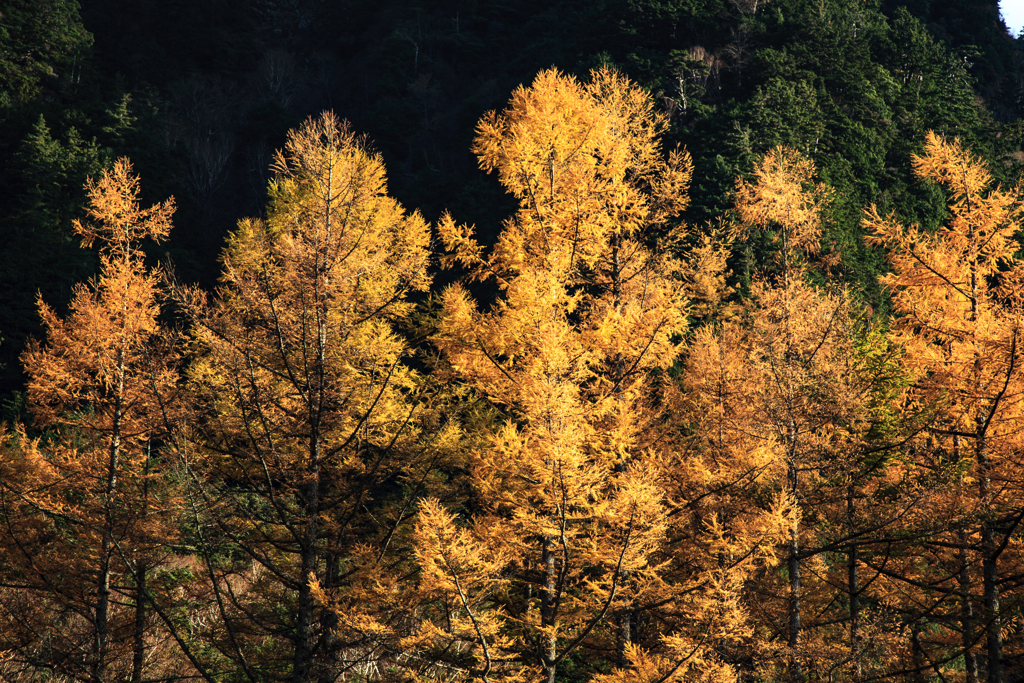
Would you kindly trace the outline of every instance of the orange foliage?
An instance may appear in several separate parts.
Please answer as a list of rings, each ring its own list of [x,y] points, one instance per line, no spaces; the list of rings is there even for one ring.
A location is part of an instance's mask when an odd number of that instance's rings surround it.
[[[62,317],[40,300],[39,306],[46,332],[45,343],[32,342],[22,357],[27,375],[29,403],[39,426],[53,430],[45,440],[29,440],[22,432],[7,452],[20,454],[3,465],[17,467],[20,476],[4,478],[5,513],[17,521],[6,559],[20,568],[28,591],[36,596],[45,612],[18,621],[18,629],[10,634],[19,657],[28,657],[45,642],[55,660],[50,665],[74,679],[106,680],[108,676],[140,677],[156,673],[147,652],[156,640],[168,638],[155,627],[147,578],[168,554],[165,546],[176,538],[175,495],[165,476],[171,466],[157,449],[183,411],[177,402],[179,357],[175,335],[159,325],[160,274],[145,268],[139,241],[144,238],[163,239],[169,230],[173,201],[142,210],[139,206],[139,185],[127,159],[121,159],[96,182],[88,182],[90,222],[74,224],[85,245],[100,241],[100,274],[93,282],[76,287],[68,316]]]
[[[381,560],[404,516],[401,508],[383,507],[374,499],[384,482],[422,480],[438,453],[419,443],[420,379],[409,366],[410,347],[395,327],[412,309],[405,295],[426,288],[429,228],[418,213],[407,213],[387,192],[383,162],[333,114],[326,113],[291,132],[284,148],[275,155],[267,218],[241,220],[225,249],[220,289],[214,302],[195,294],[189,302],[197,353],[190,378],[204,412],[196,437],[198,454],[193,463],[216,526],[208,543],[222,537],[244,549],[247,557],[210,571],[223,606],[214,640],[223,654],[252,675],[335,676],[352,665],[345,657],[368,658],[379,629],[374,616],[386,606],[374,600],[374,584],[388,581]],[[219,495],[224,481],[238,482],[245,493]],[[367,646],[354,655],[341,644],[351,639]],[[234,590],[238,575],[245,577],[249,590]]]
[[[467,265],[473,278],[496,277],[503,295],[489,312],[481,312],[461,285],[446,290],[438,343],[456,376],[499,410],[503,424],[487,430],[471,453],[473,482],[482,512],[462,522],[433,502],[423,506],[417,524],[421,563],[439,614],[458,614],[458,621],[427,622],[408,644],[443,661],[453,642],[472,653],[471,676],[517,680],[540,677],[553,681],[559,665],[579,649],[617,650],[622,667],[646,657],[632,642],[638,635],[630,620],[638,606],[675,600],[664,580],[661,559],[671,512],[660,482],[674,424],[666,415],[665,386],[656,374],[679,358],[678,336],[687,328],[688,292],[700,293],[711,306],[717,301],[725,249],[707,238],[688,257],[682,247],[688,233],[675,216],[685,208],[692,165],[684,150],[663,154],[658,140],[666,125],[645,94],[616,71],[601,69],[585,84],[552,70],[540,74],[529,88],[518,88],[506,110],[483,117],[474,146],[483,169],[492,170],[521,205],[488,255],[473,241],[472,230],[445,217],[438,229],[449,252],[446,263]],[[701,644],[701,663],[716,659]]]
[[[967,680],[976,681],[980,671],[975,653],[983,631],[987,680],[1003,681],[1003,604],[1020,590],[1017,578],[1022,570],[1022,556],[1010,537],[1024,513],[1024,482],[1019,475],[1024,465],[1024,357],[1021,350],[1022,300],[1020,285],[1024,264],[1015,256],[1020,247],[1016,239],[1024,212],[1024,192],[995,187],[986,166],[956,140],[949,142],[929,132],[922,155],[913,157],[916,176],[941,184],[949,193],[950,220],[934,234],[898,223],[893,216],[881,217],[873,206],[865,212],[864,225],[873,232],[869,241],[890,247],[894,272],[881,280],[891,289],[898,318],[894,321],[895,339],[905,347],[906,365],[914,380],[913,400],[922,408],[934,412],[934,420],[915,451],[918,466],[945,483],[928,504],[935,512],[923,521],[921,535],[930,540],[934,561],[907,570],[919,582],[913,588],[901,584],[901,576],[889,576],[890,591],[912,593],[922,615],[941,614],[959,622],[960,636],[945,630],[934,653],[915,645],[932,661],[945,661],[950,651],[963,653]],[[933,666],[937,673],[953,675],[948,666]],[[977,566],[981,568],[981,587],[977,586]]]

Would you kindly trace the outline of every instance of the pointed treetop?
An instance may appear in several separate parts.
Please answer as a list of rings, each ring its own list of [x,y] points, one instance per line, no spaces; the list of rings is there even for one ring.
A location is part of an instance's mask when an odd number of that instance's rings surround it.
[[[82,246],[89,249],[97,240],[103,243],[102,252],[125,258],[134,254],[140,240],[150,238],[158,242],[166,238],[172,226],[171,219],[175,209],[173,198],[145,209],[140,208],[140,185],[138,176],[133,173],[131,161],[123,157],[117,160],[112,168],[104,170],[98,182],[90,178],[87,183],[89,202],[87,213],[89,222],[74,220],[74,232],[82,238]]]
[[[616,70],[604,68],[593,71],[587,84],[553,69],[541,72],[529,87],[519,86],[505,110],[486,114],[478,125],[473,149],[483,170],[496,172],[505,188],[519,200],[519,209],[486,262],[469,229],[459,228],[446,216],[438,227],[443,242],[454,257],[445,258],[442,263],[460,262],[481,267],[481,272],[498,276],[500,281],[533,267],[572,277],[581,269],[593,271],[610,251],[609,242],[664,224],[679,215],[689,203],[688,191],[693,169],[689,154],[679,148],[663,155],[661,137],[667,127],[667,119],[656,111],[649,95]]]
[[[925,139],[924,154],[911,156],[915,176],[934,180],[954,193],[957,198],[966,198],[975,197],[988,188],[991,182],[991,175],[983,162],[968,151],[963,148],[958,138],[954,138],[952,142],[948,142],[933,131],[927,131]]]
[[[958,139],[947,140],[929,131],[922,156],[912,156],[915,175],[921,179],[937,182],[949,192],[950,219],[933,234],[917,225],[903,226],[893,213],[882,217],[874,205],[866,209],[862,225],[870,231],[866,239],[868,244],[887,247],[894,272],[882,278],[882,283],[894,290],[897,308],[906,311],[916,310],[916,303],[934,295],[935,300],[926,307],[935,310],[940,300],[943,306],[961,305],[965,316],[974,318],[980,305],[993,293],[990,286],[998,279],[1002,295],[1023,291],[1019,285],[1023,280],[1020,262],[1014,257],[1020,245],[1016,238],[1024,215],[1024,188],[1007,190],[994,185],[992,176],[984,162],[964,148]]]
[[[742,178],[737,179],[735,204],[744,223],[764,229],[775,227],[784,231],[788,249],[814,253],[818,252],[821,227],[820,217],[831,197],[831,191],[823,184],[814,182],[816,170],[814,163],[797,151],[783,146],[777,146],[764,155],[754,168],[754,182],[750,183]]]

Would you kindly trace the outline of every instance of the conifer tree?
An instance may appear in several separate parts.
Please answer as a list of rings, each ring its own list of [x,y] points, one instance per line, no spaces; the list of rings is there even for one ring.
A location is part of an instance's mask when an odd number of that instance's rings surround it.
[[[864,225],[872,231],[870,241],[890,247],[894,272],[882,280],[892,291],[897,317],[894,324],[898,341],[906,347],[906,364],[914,379],[914,400],[934,411],[934,419],[918,449],[920,466],[946,475],[950,488],[924,531],[937,554],[930,577],[919,577],[918,588],[935,587],[921,594],[923,608],[916,619],[927,625],[944,613],[959,622],[959,645],[969,682],[978,679],[982,671],[990,683],[1004,682],[1003,652],[1004,602],[1020,584],[1019,524],[1024,512],[1021,496],[1021,428],[1024,381],[1020,341],[1023,267],[1016,255],[1024,201],[1020,188],[994,187],[990,171],[957,140],[949,141],[929,132],[921,155],[912,158],[916,176],[939,183],[949,194],[949,221],[933,235],[916,226],[904,227],[892,216],[881,217],[874,206],[866,211]],[[923,658],[933,662],[947,660],[946,652],[928,652],[918,643]],[[984,633],[984,658],[978,658],[976,645]],[[942,518],[950,523],[945,530],[933,523]],[[977,565],[981,570],[980,596],[976,586]]]
[[[581,652],[592,651],[630,671],[650,660],[638,643],[634,617],[656,603],[674,600],[665,590],[657,558],[665,539],[670,509],[660,480],[669,427],[659,370],[669,367],[680,354],[674,338],[687,327],[688,292],[705,293],[714,302],[724,261],[720,247],[707,239],[682,259],[684,230],[675,217],[686,207],[691,165],[685,151],[662,152],[659,138],[667,125],[645,94],[616,71],[601,68],[585,84],[552,70],[541,73],[530,87],[517,88],[507,109],[483,117],[474,146],[482,168],[495,172],[520,206],[487,256],[467,228],[446,217],[439,227],[450,261],[467,265],[471,277],[495,280],[502,294],[488,312],[482,312],[459,284],[444,291],[441,330],[436,339],[456,376],[499,411],[501,424],[483,434],[470,454],[478,514],[460,519],[434,501],[425,502],[416,525],[417,551],[436,616],[406,643],[473,678],[514,680],[538,678],[552,682],[569,663],[586,670],[601,660],[583,661]],[[701,649],[702,658],[716,659],[710,649]]]
[[[6,635],[21,661],[40,670],[52,668],[73,679],[99,683],[112,680],[142,681],[153,675],[147,651],[154,639],[148,576],[168,553],[164,547],[176,538],[175,495],[163,476],[169,470],[157,451],[178,415],[178,354],[174,335],[160,324],[161,274],[144,267],[142,239],[163,240],[170,231],[173,200],[141,209],[139,183],[127,159],[120,159],[95,182],[88,182],[88,220],[74,222],[84,247],[99,243],[101,270],[96,280],[76,287],[69,314],[63,317],[40,300],[39,309],[46,331],[45,341],[32,343],[23,355],[30,404],[37,426],[51,430],[44,440],[30,440],[23,432],[4,454],[3,502],[3,510],[10,534],[4,544],[5,571],[14,572],[26,594],[40,601],[41,611],[20,616]]]
[[[769,492],[780,494],[786,516],[785,573],[763,573],[767,566],[747,568],[750,585],[756,589],[744,598],[760,634],[776,634],[755,643],[751,659],[770,670],[782,666],[793,680],[802,680],[808,664],[823,664],[822,639],[808,633],[808,601],[818,614],[833,598],[816,555],[813,517],[822,511],[822,480],[843,473],[857,447],[866,391],[854,347],[854,314],[846,292],[822,292],[807,282],[803,255],[817,253],[821,222],[831,193],[814,179],[814,164],[794,150],[775,148],[755,165],[752,181],[738,179],[734,203],[744,230],[760,230],[779,244],[776,277],[760,276],[751,286],[749,297],[735,314],[698,331],[687,359],[685,412],[693,427],[693,460],[711,474],[705,488],[716,491],[704,505],[711,511],[716,496],[736,496],[719,513],[738,527],[751,512],[735,510],[738,500],[770,501]],[[815,563],[811,577],[804,576],[807,562]],[[772,509],[761,502],[760,507],[767,513]]]
[[[334,594],[339,587],[359,612],[375,608],[352,586],[381,577],[375,561],[397,524],[373,500],[405,477],[415,478],[423,466],[408,455],[417,437],[417,375],[409,366],[410,349],[395,326],[412,309],[406,295],[427,288],[428,227],[418,213],[407,214],[387,193],[383,161],[330,112],[290,132],[285,147],[275,155],[267,218],[241,220],[224,253],[221,286],[213,302],[194,293],[189,302],[198,354],[190,376],[203,414],[193,472],[207,505],[207,570],[216,592],[221,631],[212,635],[214,646],[252,681],[280,677],[300,683],[321,676],[330,681],[355,664],[341,655],[367,646],[364,629],[345,642],[346,622],[314,599]],[[230,561],[218,562],[219,542],[236,548]]]

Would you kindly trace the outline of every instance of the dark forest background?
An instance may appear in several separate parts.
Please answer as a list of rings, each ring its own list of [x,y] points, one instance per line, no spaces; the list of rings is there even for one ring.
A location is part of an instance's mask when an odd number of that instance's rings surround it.
[[[859,225],[861,208],[869,203],[932,227],[945,216],[944,197],[932,186],[911,182],[909,160],[929,130],[960,138],[988,161],[1004,183],[1015,183],[1024,165],[1024,40],[1011,38],[994,2],[959,0],[238,0],[0,0],[0,325],[0,420],[23,416],[19,355],[27,337],[40,334],[35,296],[59,307],[69,300],[72,286],[94,274],[96,256],[79,247],[69,228],[84,206],[84,182],[118,157],[129,156],[142,179],[146,204],[174,195],[178,205],[172,240],[151,257],[169,260],[180,279],[213,288],[224,239],[239,218],[262,213],[272,153],[304,118],[330,108],[367,136],[385,159],[392,195],[433,222],[445,209],[492,239],[514,207],[495,179],[479,171],[469,148],[476,122],[485,111],[503,107],[513,89],[550,65],[578,76],[603,63],[614,65],[651,92],[672,121],[669,143],[686,145],[696,162],[689,221],[713,221],[727,209],[735,177],[751,170],[755,157],[781,143],[808,155],[837,194],[823,239],[820,276],[844,280],[873,307],[886,308],[876,277],[885,267],[883,254],[864,245]],[[764,260],[765,247],[753,241],[738,250],[731,265],[741,281]]]

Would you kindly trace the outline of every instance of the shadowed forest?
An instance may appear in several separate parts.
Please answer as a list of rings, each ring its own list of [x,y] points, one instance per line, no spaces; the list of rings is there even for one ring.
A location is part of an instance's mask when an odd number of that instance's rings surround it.
[[[0,551],[0,680],[106,683],[277,681],[700,683],[808,682],[1009,683],[1024,680],[1024,43],[1011,37],[995,6],[970,0],[378,0],[0,0]]]

